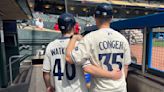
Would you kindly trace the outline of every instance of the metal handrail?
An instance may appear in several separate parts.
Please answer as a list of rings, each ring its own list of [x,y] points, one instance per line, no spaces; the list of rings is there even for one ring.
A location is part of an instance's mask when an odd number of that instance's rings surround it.
[[[21,62],[22,61],[28,57],[32,55],[28,55],[26,54],[24,55],[14,55],[10,57],[9,58],[9,68],[10,78],[10,82],[11,86],[13,83],[12,76],[13,78],[12,71],[12,64],[13,64],[19,61]],[[19,58],[17,59],[12,62],[13,57],[14,58]]]

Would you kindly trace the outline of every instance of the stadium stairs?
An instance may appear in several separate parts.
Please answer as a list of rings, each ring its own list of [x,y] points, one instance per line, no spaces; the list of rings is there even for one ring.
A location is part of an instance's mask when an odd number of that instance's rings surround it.
[[[31,76],[33,68],[30,63],[30,66],[29,63],[26,63],[26,65],[22,65],[20,68],[20,72],[13,82],[13,84],[12,84],[6,88],[2,88],[1,87],[0,92],[28,92],[30,82],[31,78]]]
[[[158,82],[153,79],[156,79],[158,78],[155,76],[152,77],[154,78],[152,79],[149,78],[144,76],[141,71],[134,69],[134,71],[132,67],[129,68],[130,70],[127,77],[127,84],[128,92],[164,92],[164,84],[162,83],[163,79],[159,79]],[[153,75],[147,74],[145,75],[149,76],[151,76]]]

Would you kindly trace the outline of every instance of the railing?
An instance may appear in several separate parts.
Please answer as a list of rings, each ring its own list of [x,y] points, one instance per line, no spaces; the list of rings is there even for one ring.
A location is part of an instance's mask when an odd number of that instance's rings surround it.
[[[19,39],[19,43],[22,44],[26,45],[30,45],[39,44],[37,45],[47,44],[51,42],[52,41],[54,40],[52,39]],[[55,38],[54,37],[54,39],[55,39]]]
[[[12,76],[13,78],[12,71],[12,64],[16,63],[17,62],[21,62],[27,58],[28,57],[32,55],[26,55],[28,54],[24,55],[14,55],[10,57],[9,58],[9,65],[10,79],[10,83],[12,86],[13,83],[13,81]],[[16,58],[18,59],[12,61],[12,59],[13,59]]]

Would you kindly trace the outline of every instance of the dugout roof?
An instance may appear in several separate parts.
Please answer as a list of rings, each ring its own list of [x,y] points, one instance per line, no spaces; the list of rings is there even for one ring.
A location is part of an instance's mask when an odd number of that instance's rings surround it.
[[[32,17],[32,14],[30,8],[29,8],[27,0],[1,0],[0,3],[0,18],[3,20],[12,20],[23,19],[27,19]]]
[[[145,16],[138,17],[125,20],[117,21],[112,23],[111,26],[113,28],[117,30],[130,29],[136,29],[140,28],[138,29],[148,27],[152,28],[155,27],[159,27],[164,26],[164,19],[163,21],[164,17],[164,11],[163,13],[155,14],[153,14]]]

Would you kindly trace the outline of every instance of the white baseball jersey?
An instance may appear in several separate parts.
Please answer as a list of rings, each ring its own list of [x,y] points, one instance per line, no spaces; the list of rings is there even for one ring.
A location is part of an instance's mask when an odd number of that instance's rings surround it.
[[[102,28],[102,29],[92,32],[86,35],[79,43],[75,49],[71,52],[71,56],[74,62],[74,63],[79,64],[85,63],[87,59],[90,59],[91,63],[100,65],[103,69],[107,69],[108,71],[112,71],[114,67],[115,68],[119,68],[122,70],[123,76],[118,80],[113,80],[105,78],[101,78],[93,77],[92,75],[91,82],[91,89],[90,87],[91,92],[127,92],[126,87],[125,75],[124,70],[124,65],[128,65],[131,63],[131,59],[130,50],[128,42],[125,37],[118,32],[110,28]]]
[[[43,71],[46,72],[50,72],[53,77],[56,91],[54,92],[88,92],[86,87],[85,85],[85,81],[84,74],[82,70],[82,67],[78,65],[79,66],[72,64],[73,65],[66,63],[65,58],[65,51],[67,46],[70,39],[68,37],[64,37],[62,38],[56,39],[56,40],[50,43],[47,47],[44,59],[43,66]]]

